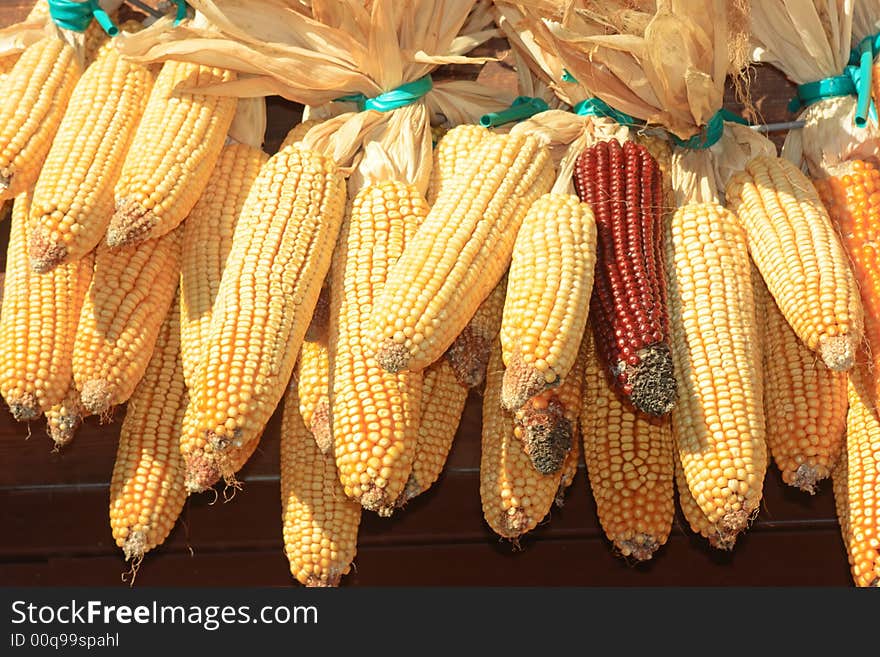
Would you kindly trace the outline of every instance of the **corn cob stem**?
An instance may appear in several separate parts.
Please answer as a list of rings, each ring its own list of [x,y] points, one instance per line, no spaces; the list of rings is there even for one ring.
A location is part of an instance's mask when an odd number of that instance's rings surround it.
[[[594,144],[580,156],[575,167],[574,182],[578,196],[592,207],[597,227],[595,278],[590,306],[590,315],[598,352],[618,388],[642,412],[658,416],[668,413],[676,403],[677,389],[672,357],[669,347],[666,285],[662,270],[662,229],[663,188],[657,163],[644,147],[628,141],[622,147],[616,139]]]

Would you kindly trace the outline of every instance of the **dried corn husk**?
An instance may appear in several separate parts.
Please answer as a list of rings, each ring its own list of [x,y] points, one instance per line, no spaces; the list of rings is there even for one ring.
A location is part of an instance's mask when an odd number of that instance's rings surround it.
[[[47,0],[39,0],[26,18],[22,21],[0,29],[0,59],[19,54],[28,46],[44,36],[51,22],[49,18]]]
[[[781,0],[767,0],[753,3],[751,9],[752,57],[755,61],[767,63],[779,69],[793,82],[802,84],[841,74],[849,60],[854,24],[854,0],[803,0],[796,2]],[[878,126],[870,122],[863,129],[855,126],[856,97],[838,97],[819,101],[804,109],[799,118],[805,121],[804,130],[790,131],[782,150],[783,156],[802,167],[814,177],[826,177],[830,167],[850,158],[869,158],[878,156]],[[869,29],[864,13],[857,23],[860,30]]]
[[[480,64],[488,59],[465,56],[471,49],[498,33],[489,27],[488,3],[469,0],[377,0],[368,4],[354,0],[314,0],[307,10],[301,3],[293,9],[283,0],[195,0],[191,3],[205,22],[187,21],[175,29],[165,18],[141,34],[128,36],[119,43],[124,55],[141,63],[175,59],[219,66],[239,72],[238,81],[203,89],[199,92],[250,97],[275,94],[318,109],[330,103],[350,109],[313,127],[302,142],[306,147],[331,155],[350,178],[349,189],[354,194],[366,183],[391,174],[426,191],[432,160],[431,123],[442,119],[451,124],[476,121],[483,114],[509,106],[513,96],[471,81],[437,82],[421,100],[390,112],[358,111],[352,103],[333,103],[341,97],[359,93],[369,98],[419,79],[444,64]]]

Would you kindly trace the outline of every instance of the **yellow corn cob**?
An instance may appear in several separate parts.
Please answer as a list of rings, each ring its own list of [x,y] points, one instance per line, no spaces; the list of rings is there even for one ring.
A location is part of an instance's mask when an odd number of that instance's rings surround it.
[[[202,349],[210,327],[212,312],[227,258],[231,248],[235,227],[248,193],[261,168],[268,159],[268,155],[258,149],[242,144],[231,144],[225,146],[202,194],[184,224],[180,282],[181,290],[181,340],[185,381],[190,389],[194,386],[193,376],[202,356]]]
[[[873,376],[872,399],[875,405],[880,401],[880,224],[877,220],[878,190],[880,186],[880,168],[871,162],[863,161],[853,161],[840,164],[831,170],[829,178],[814,183],[848,254],[858,283],[864,310],[864,326],[866,341],[872,357]],[[875,78],[875,88],[880,82]],[[874,68],[879,74],[880,68]]]
[[[301,402],[298,398],[297,385],[290,385],[285,396],[281,432],[281,493],[284,546],[293,576],[305,586],[337,586],[341,577],[348,572],[356,553],[357,537],[361,514],[361,506],[347,497],[338,478],[333,454],[322,454],[304,423],[299,411]]]
[[[0,105],[0,198],[11,198],[31,188],[36,180],[63,116],[69,99],[82,71],[73,48],[55,35],[50,35],[32,44],[25,49],[3,83],[3,101]]]
[[[847,402],[847,373],[829,370],[797,337],[779,310],[762,281],[757,280],[755,286],[761,296],[758,314],[761,319],[763,352],[764,402],[767,446],[786,483],[813,495],[817,483],[829,475],[843,448],[845,437]]]
[[[829,369],[841,371],[851,367],[863,336],[863,313],[857,285],[846,254],[812,183],[795,165],[783,159],[762,156],[751,160],[744,171],[735,175],[728,184],[726,196],[731,210],[737,214],[745,227],[751,255],[779,308],[800,339],[813,351],[818,352]]]
[[[330,367],[329,354],[326,343],[321,341],[304,341],[300,353],[295,376],[298,390],[299,412],[303,421],[314,437],[320,451],[324,454],[333,454],[333,437],[331,427],[329,392],[330,388]]]
[[[472,318],[446,351],[445,356],[460,383],[467,388],[476,388],[483,383],[493,341],[499,336],[507,285],[507,275],[505,274],[489,295],[478,307]]]
[[[126,561],[132,560],[135,569],[145,553],[163,542],[171,530],[183,507],[186,497],[183,481],[183,468],[177,443],[188,398],[182,372],[180,351],[179,303],[173,303],[160,329],[153,353],[143,377],[130,399],[122,426],[111,482],[109,514],[112,534],[117,546],[123,549]]]
[[[711,546],[716,549],[726,551],[731,551],[735,544],[738,532],[721,529],[719,525],[710,522],[694,498],[688,486],[683,467],[677,451],[673,450],[675,482],[678,494],[678,502],[685,519],[692,531],[706,538]]]
[[[403,493],[396,506],[402,506],[410,500],[426,491],[436,482],[443,470],[461,419],[469,389],[459,383],[454,372],[446,359],[441,359],[424,370],[421,409],[421,416],[418,428],[418,438],[412,470]]]
[[[464,124],[454,127],[447,131],[439,140],[433,152],[433,164],[426,196],[429,206],[433,206],[444,187],[448,186],[457,173],[468,165],[472,152],[481,141],[491,135],[490,131],[480,125],[470,124]]]
[[[311,119],[302,122],[294,126],[288,133],[280,145],[279,150],[284,148],[287,146],[295,144],[303,139],[310,129],[322,122],[319,120]]]
[[[191,211],[205,187],[223,146],[237,106],[237,98],[189,93],[179,89],[205,86],[235,79],[235,73],[227,70],[183,62],[167,61],[162,66],[123,164],[122,172],[115,187],[115,211],[107,231],[107,244],[114,247],[158,237],[174,229]]]
[[[345,192],[343,176],[328,157],[290,145],[272,156],[261,169],[241,212],[212,313],[211,326],[191,393],[196,419],[186,427],[181,442],[189,479],[200,480],[199,472],[220,469],[224,477],[231,475],[223,453],[257,438],[283,396],[317,301],[344,214]]]
[[[55,450],[59,450],[72,442],[75,433],[82,421],[82,410],[79,395],[72,381],[64,399],[46,412],[47,430],[55,445]]]
[[[88,414],[107,415],[111,408],[126,401],[132,394],[147,368],[163,320],[167,315],[178,285],[183,226],[171,233],[136,246],[112,249],[101,243],[96,251],[94,273],[78,324],[73,349],[73,375],[84,408]]]
[[[515,433],[523,442],[524,448],[538,471],[545,474],[566,470],[566,463],[571,453],[572,446],[580,441],[579,419],[582,403],[582,389],[586,356],[586,351],[582,352],[577,344],[576,359],[565,378],[557,388],[549,389],[531,398],[515,412],[516,428]]]
[[[29,196],[25,192],[15,199],[7,258],[5,288],[0,325],[0,391],[16,420],[32,420],[61,402],[67,393],[71,379],[72,355],[77,324],[92,272],[92,257],[88,256],[43,275],[34,274],[29,268],[27,255]]]
[[[505,370],[501,404],[509,410],[517,410],[532,397],[560,383],[574,363],[587,321],[596,255],[596,225],[590,206],[580,202],[576,195],[549,193],[536,200],[529,209],[517,234],[512,257],[500,332]]]
[[[153,81],[148,68],[123,60],[114,44],[108,40],[100,49],[97,57],[81,77],[74,90],[35,187],[30,218],[33,229],[29,244],[32,269],[45,273],[64,261],[78,259],[94,248],[103,237],[113,211],[113,189],[122,167],[122,163],[143,111]]]
[[[857,586],[880,587],[880,531],[877,526],[880,515],[880,423],[876,409],[871,407],[868,384],[863,367],[849,376],[846,449],[832,472],[834,495],[843,539],[850,563],[853,580]]]
[[[19,53],[16,53],[0,57],[0,87],[1,89],[5,80],[19,58]]]
[[[521,536],[534,528],[547,515],[553,504],[561,480],[561,471],[551,474],[541,474],[536,471],[516,434],[516,424],[513,414],[503,409],[499,400],[503,375],[500,341],[496,339],[491,354],[487,374],[482,410],[482,440],[480,470],[480,493],[484,518],[492,530],[501,536],[515,541]]]
[[[471,155],[471,163],[461,171],[439,197],[414,238],[389,273],[386,285],[375,300],[370,319],[371,342],[378,364],[389,372],[419,371],[442,356],[501,278],[508,267],[517,231],[531,203],[552,187],[554,172],[549,152],[533,135],[492,135],[481,142]]]
[[[714,203],[685,205],[676,212],[668,228],[665,241],[666,270],[669,288],[669,311],[675,371],[679,373],[680,398],[672,413],[673,431],[689,488],[709,522],[732,534],[744,529],[759,507],[767,462],[759,340],[745,231],[735,216]]]
[[[583,389],[584,395],[580,418],[588,477],[602,527],[606,535],[621,555],[641,561],[651,559],[656,551],[668,539],[674,515],[673,437],[669,416],[658,417],[640,413],[620,398],[608,380],[608,371],[600,362],[594,348],[592,330],[584,334],[587,355]]]
[[[380,294],[388,273],[413,238],[428,210],[426,202],[415,187],[398,181],[390,180],[367,186],[353,200],[342,229],[331,272],[330,345],[330,392],[332,431],[339,477],[347,495],[359,501],[363,507],[383,515],[391,515],[410,475],[418,441],[423,376],[420,372],[389,373],[383,370],[369,353],[367,323],[374,299]]]

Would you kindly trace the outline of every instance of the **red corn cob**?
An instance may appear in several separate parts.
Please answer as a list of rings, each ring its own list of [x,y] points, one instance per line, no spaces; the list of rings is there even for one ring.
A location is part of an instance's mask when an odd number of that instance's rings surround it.
[[[597,351],[620,391],[638,409],[651,415],[662,416],[671,410],[678,395],[669,343],[666,283],[662,268],[661,228],[663,199],[661,174],[656,161],[644,147],[629,141],[622,146],[615,139],[594,144],[578,158],[574,173],[575,188],[581,200],[592,205],[597,227],[597,258],[589,318],[596,339]]]

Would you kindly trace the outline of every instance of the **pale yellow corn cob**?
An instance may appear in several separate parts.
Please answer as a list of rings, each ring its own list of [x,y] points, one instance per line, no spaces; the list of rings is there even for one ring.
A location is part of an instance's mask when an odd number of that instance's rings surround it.
[[[164,63],[153,87],[141,120],[124,161],[122,170],[115,188],[115,211],[107,229],[107,244],[113,247],[139,242],[161,236],[176,228],[192,209],[205,187],[223,146],[237,106],[237,98],[186,92],[182,90],[226,82],[235,78],[235,73],[229,70],[170,60]]]
[[[183,226],[171,233],[135,246],[111,249],[102,243],[96,250],[94,273],[78,322],[73,350],[73,377],[86,413],[106,416],[112,408],[128,399],[143,376],[147,367],[163,322],[178,289]]]
[[[424,370],[420,420],[418,428],[418,440],[412,470],[403,493],[396,505],[402,506],[410,500],[426,491],[436,482],[443,470],[463,413],[469,389],[459,383],[454,372],[446,359],[441,359]]]
[[[357,537],[361,514],[361,505],[347,497],[339,481],[333,454],[322,454],[299,413],[301,402],[298,398],[296,385],[290,385],[285,396],[281,432],[281,491],[284,546],[293,576],[305,586],[337,586],[341,577],[349,572],[357,547]]]
[[[797,335],[810,349],[819,353],[827,366],[835,370],[847,370],[852,366],[863,337],[863,312],[858,287],[847,256],[816,190],[810,181],[795,165],[781,158],[757,157],[748,163],[746,170],[735,175],[728,184],[726,196],[731,210],[737,214],[745,227],[751,255],[779,308]]]
[[[480,493],[484,518],[492,530],[501,536],[515,541],[521,536],[534,528],[550,511],[560,485],[561,471],[551,474],[541,474],[536,471],[520,440],[516,435],[516,424],[513,414],[503,409],[499,400],[503,375],[500,341],[496,340],[490,357],[482,408],[482,438],[480,472]]]
[[[67,394],[71,378],[74,341],[78,321],[92,273],[92,257],[88,256],[43,275],[32,273],[28,263],[27,246],[29,230],[28,221],[30,198],[26,192],[15,198],[8,251],[2,310],[0,314],[0,392],[16,420],[32,420],[61,402]]]
[[[587,320],[596,258],[596,225],[590,206],[580,202],[576,195],[549,193],[538,198],[529,209],[517,234],[510,267],[500,333],[505,369],[501,403],[509,410],[517,410],[532,397],[560,383],[575,362]]]
[[[3,100],[0,104],[0,198],[12,198],[33,187],[62,119],[69,99],[82,72],[73,48],[55,35],[49,35],[27,47],[16,62],[3,84]]]
[[[445,186],[449,185],[457,173],[469,164],[471,153],[482,140],[491,135],[490,131],[480,125],[470,124],[464,124],[453,127],[442,135],[433,151],[433,164],[426,196],[429,206],[433,206],[439,195]]]
[[[829,370],[820,359],[800,341],[781,313],[761,279],[754,285],[760,296],[759,313],[763,348],[764,408],[767,446],[786,483],[811,494],[815,492],[816,484],[830,475],[831,470],[844,448],[847,406],[847,373]]]
[[[588,477],[602,527],[606,535],[621,555],[641,561],[651,559],[655,553],[668,539],[674,515],[673,437],[669,416],[658,417],[640,413],[620,397],[608,380],[608,371],[600,362],[594,348],[592,331],[586,330],[584,337],[587,352],[580,420]]]
[[[215,302],[209,334],[191,392],[195,419],[185,427],[180,446],[186,460],[187,479],[202,480],[200,472],[221,469],[224,478],[231,475],[223,454],[257,438],[283,396],[316,304],[341,224],[345,205],[344,179],[333,162],[322,155],[290,145],[270,158],[262,168],[242,209]]]
[[[109,514],[112,534],[117,546],[123,549],[126,561],[132,560],[135,569],[145,553],[159,545],[166,539],[182,510],[186,497],[183,481],[183,464],[177,444],[188,399],[187,390],[183,378],[180,351],[179,303],[174,297],[170,310],[161,326],[149,364],[141,381],[131,396],[121,430],[111,482]]]
[[[319,120],[311,119],[302,122],[294,126],[288,133],[280,145],[279,150],[284,148],[287,146],[295,144],[303,139],[310,129],[322,122]]]
[[[107,41],[100,49],[95,61],[89,66],[75,87],[35,187],[30,220],[33,228],[29,243],[31,264],[34,271],[45,272],[68,260],[76,260],[90,251],[102,240],[113,211],[113,190],[122,167],[122,163],[144,109],[153,81],[148,68],[123,60],[114,43]]]
[[[507,286],[507,275],[505,274],[489,295],[478,307],[472,318],[446,351],[444,358],[448,361],[460,383],[469,388],[475,388],[481,385],[484,380],[492,344],[499,335]]]
[[[877,525],[880,514],[880,419],[875,408],[871,407],[870,386],[865,372],[861,366],[850,374],[848,386],[849,408],[847,416],[846,449],[832,472],[834,495],[844,543],[850,564],[854,583],[861,587],[880,587],[880,530]]]
[[[331,374],[330,389],[332,432],[339,476],[347,495],[359,501],[363,507],[383,515],[391,515],[410,475],[418,441],[423,378],[420,372],[389,373],[383,370],[369,353],[367,326],[374,298],[380,294],[389,271],[411,241],[428,211],[427,204],[414,186],[390,180],[367,186],[353,200],[342,229],[331,272],[330,336],[329,341]]]
[[[745,231],[735,216],[714,203],[685,205],[676,212],[668,228],[665,241],[666,270],[668,281],[670,323],[675,370],[679,374],[680,398],[673,410],[673,432],[689,488],[709,522],[728,534],[744,530],[759,508],[767,462],[759,340]]]
[[[193,376],[202,357],[202,348],[210,328],[212,312],[227,258],[231,249],[235,227],[248,193],[261,168],[268,159],[268,155],[258,149],[242,144],[231,144],[224,147],[203,193],[188,216],[184,226],[180,281],[181,291],[181,340],[185,381],[191,389],[194,385]]]
[[[419,371],[442,356],[501,278],[509,265],[515,236],[531,203],[552,187],[554,172],[548,149],[532,135],[492,135],[481,142],[471,155],[471,163],[459,173],[439,197],[414,238],[389,273],[386,284],[374,303],[370,319],[371,343],[380,366],[390,372]]]
[[[59,450],[72,442],[76,431],[82,422],[83,413],[78,392],[72,381],[64,399],[46,412],[47,430],[55,445],[55,449]]]

